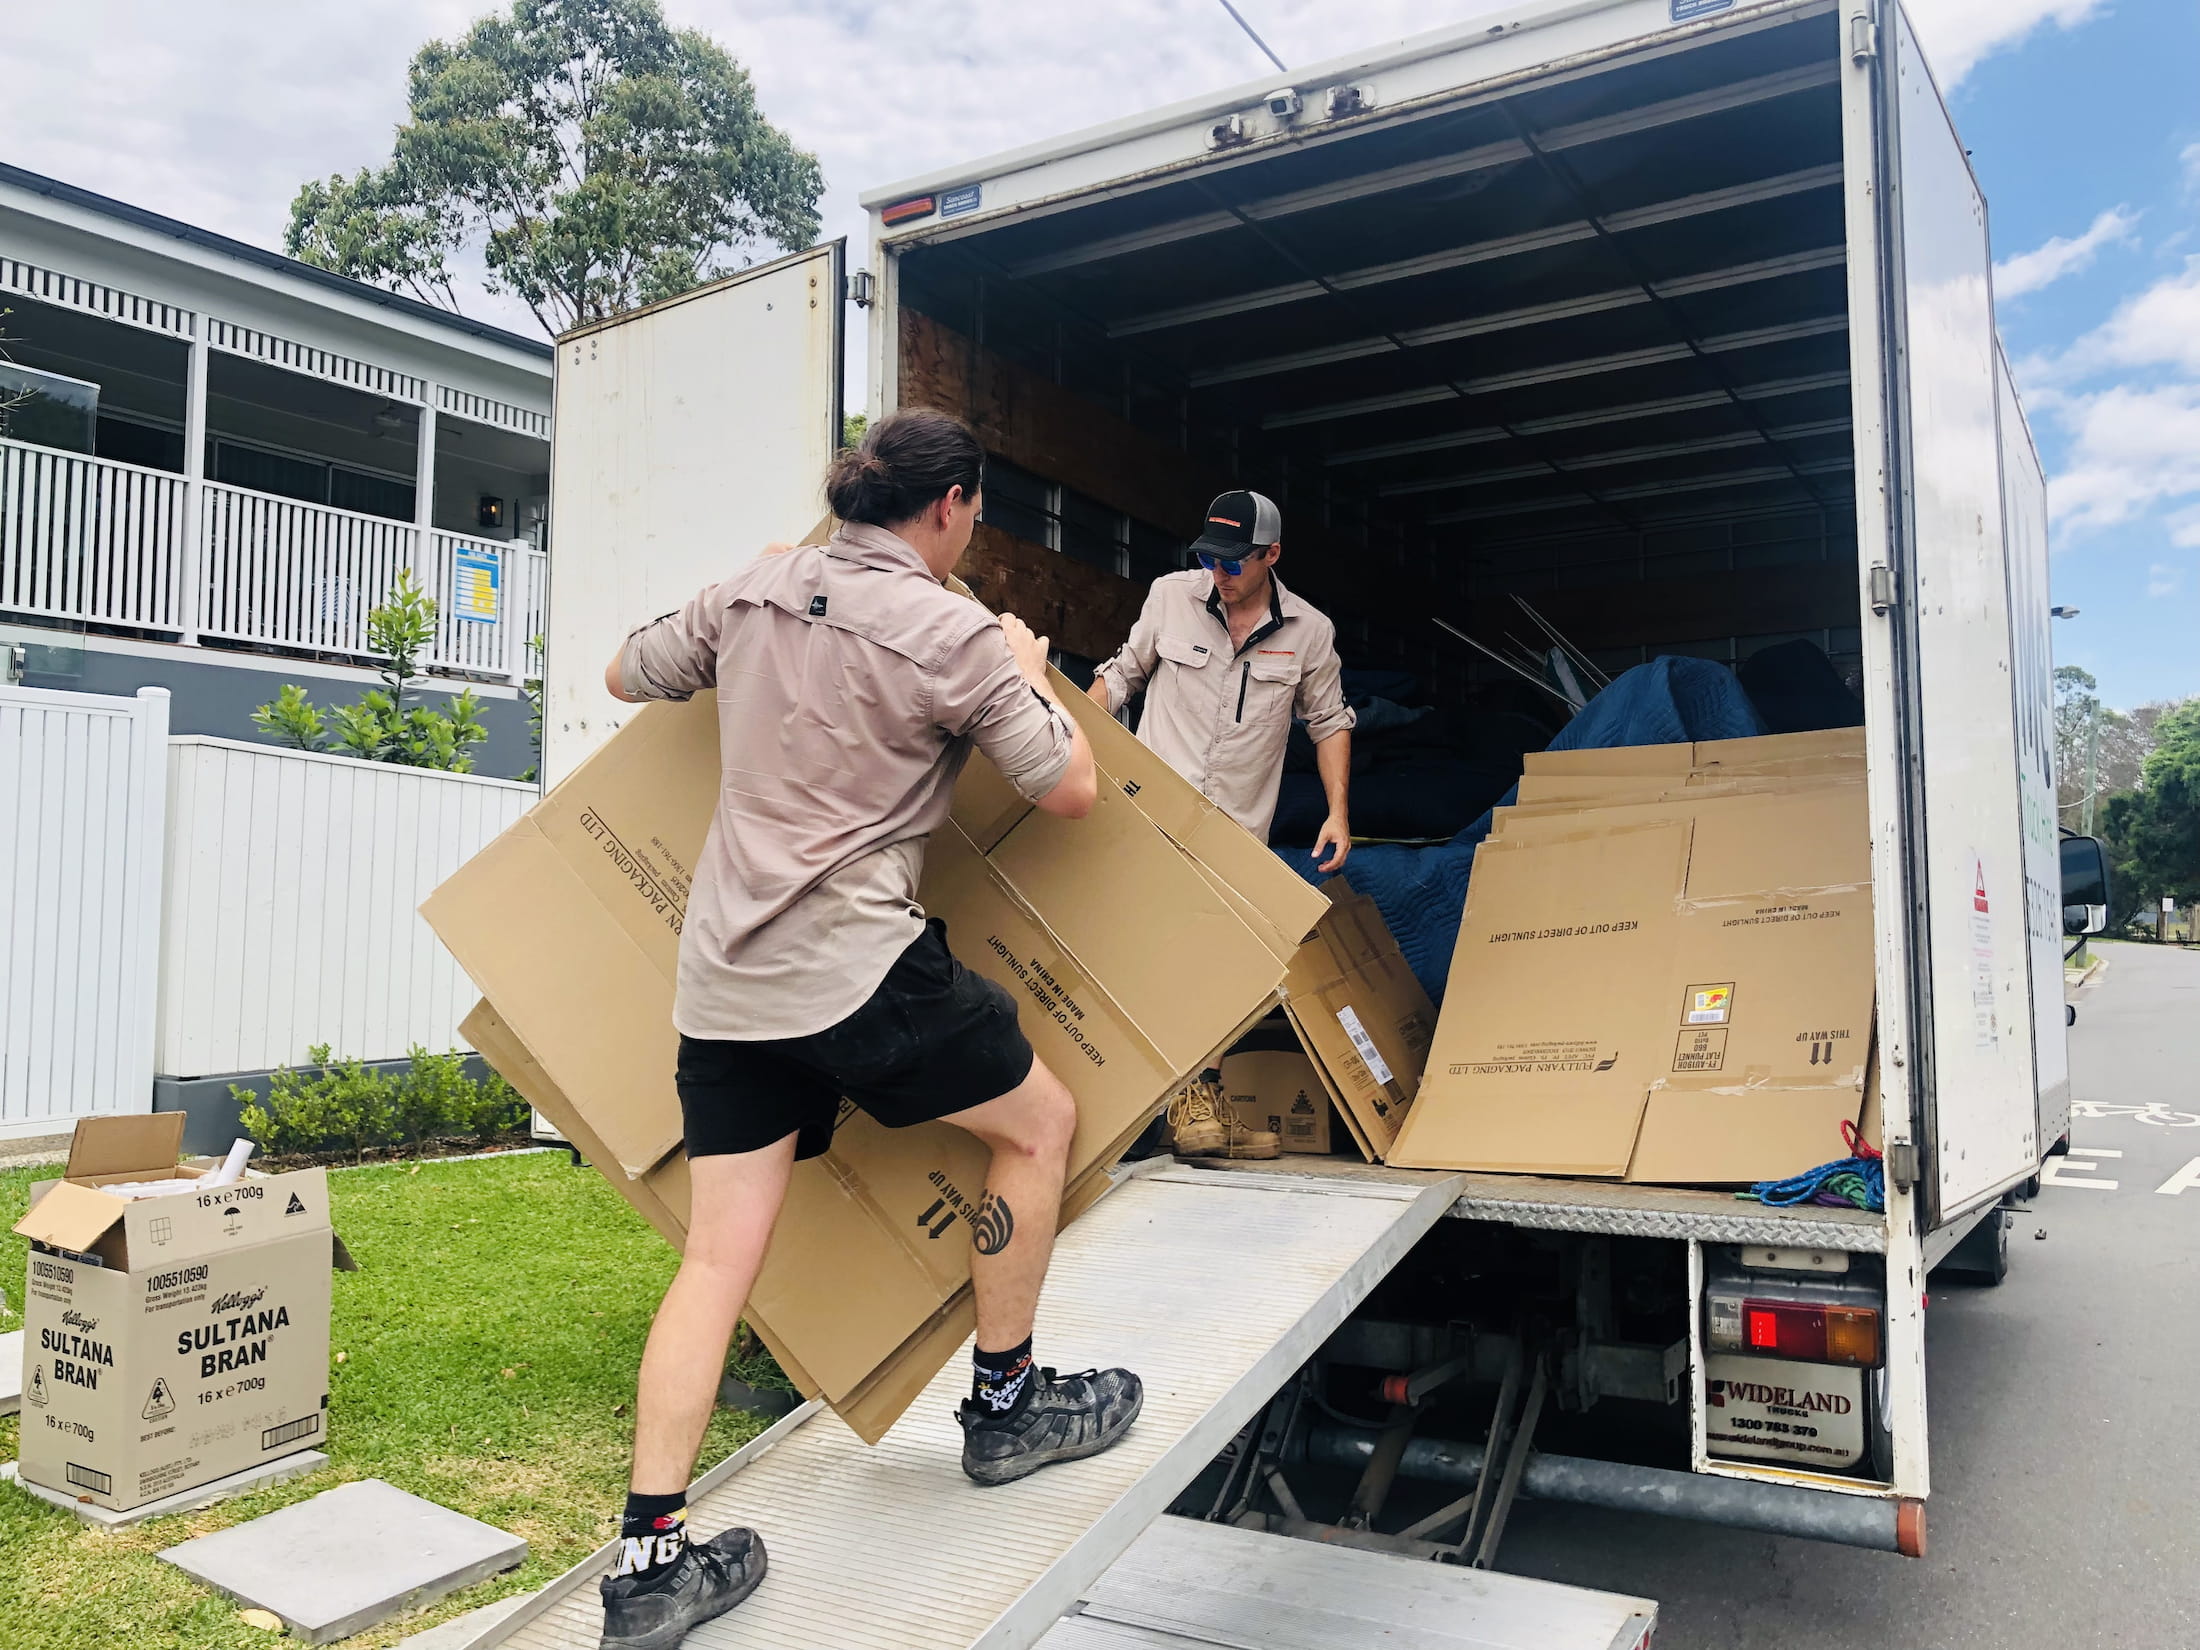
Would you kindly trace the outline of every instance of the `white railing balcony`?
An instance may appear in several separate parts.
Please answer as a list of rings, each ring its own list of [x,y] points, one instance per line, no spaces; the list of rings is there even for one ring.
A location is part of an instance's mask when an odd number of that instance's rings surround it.
[[[429,663],[437,667],[522,680],[541,675],[541,661],[532,641],[543,633],[547,584],[547,556],[530,544],[480,540],[439,531],[433,534],[433,561],[423,580],[438,601],[438,629]]]
[[[179,631],[186,626],[182,569],[188,533],[186,483],[181,476],[0,438],[0,610],[79,623],[98,623],[160,631]]]
[[[406,524],[208,482],[203,494],[202,605],[197,628],[203,636],[316,652],[368,656],[367,619],[411,561],[417,532]]]
[[[541,673],[533,642],[545,625],[546,555],[529,544],[485,541],[439,531],[423,537],[413,525],[210,482],[201,483],[198,530],[190,522],[190,486],[182,476],[0,439],[0,612],[191,640],[206,639],[370,662],[367,618],[409,566],[438,604],[437,634],[425,661],[433,669],[518,681]]]

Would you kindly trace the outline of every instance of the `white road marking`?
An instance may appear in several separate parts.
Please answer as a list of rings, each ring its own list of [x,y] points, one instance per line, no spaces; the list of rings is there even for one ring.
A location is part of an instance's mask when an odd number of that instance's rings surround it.
[[[2178,1195],[2188,1190],[2200,1188],[2200,1157],[2195,1157],[2187,1163],[2166,1182],[2156,1189],[2157,1195]]]
[[[2082,1148],[2070,1147],[2066,1155],[2088,1158],[2121,1158],[2125,1153],[2120,1149]]]
[[[2121,1156],[2115,1152],[2086,1151],[2073,1147],[2068,1156],[2048,1158],[2042,1168],[2043,1184],[2084,1189],[2117,1190],[2119,1181],[2093,1178],[2065,1178],[2074,1175],[2088,1175],[2100,1166],[2093,1158]]]

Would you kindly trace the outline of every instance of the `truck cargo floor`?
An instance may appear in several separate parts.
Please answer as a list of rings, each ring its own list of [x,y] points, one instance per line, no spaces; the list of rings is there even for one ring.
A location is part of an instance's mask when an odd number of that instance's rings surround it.
[[[1156,1522],[1041,1642],[1040,1650],[1193,1650],[1204,1645],[1265,1650],[1360,1650],[1379,1643],[1386,1650],[1646,1650],[1655,1628],[1656,1606],[1652,1601],[1524,1578],[1164,1516]]]
[[[1600,1179],[1412,1169],[1322,1157],[1289,1155],[1274,1161],[1198,1160],[1198,1170],[1235,1176],[1309,1175],[1403,1186],[1448,1181],[1460,1188],[1450,1216],[1529,1228],[1741,1244],[1822,1248],[1854,1253],[1884,1253],[1886,1246],[1886,1216],[1862,1210],[1811,1205],[1771,1206],[1736,1197],[1733,1191],[1627,1183]]]
[[[770,1577],[747,1603],[689,1636],[686,1650],[960,1650],[1034,1645],[1268,1400],[1456,1200],[1455,1177],[1405,1184],[1318,1175],[1224,1177],[1174,1166],[1127,1180],[1061,1236],[1038,1321],[1037,1356],[1063,1370],[1121,1363],[1145,1380],[1143,1415],[1124,1441],[1102,1457],[1047,1469],[1017,1484],[980,1490],[961,1474],[954,1408],[968,1392],[967,1360],[955,1358],[876,1448],[866,1446],[830,1412],[779,1426],[691,1508],[699,1536],[737,1522],[758,1527],[770,1553]],[[599,1562],[579,1567],[475,1646],[509,1645],[518,1650],[595,1650],[600,1637]]]

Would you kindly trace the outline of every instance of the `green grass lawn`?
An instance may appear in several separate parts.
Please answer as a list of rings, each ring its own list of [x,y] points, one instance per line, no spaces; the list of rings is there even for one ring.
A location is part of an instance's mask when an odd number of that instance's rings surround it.
[[[449,1616],[550,1579],[615,1533],[630,1439],[633,1383],[650,1317],[676,1262],[672,1250],[590,1169],[575,1169],[561,1152],[499,1158],[344,1170],[330,1175],[335,1222],[361,1269],[334,1275],[328,1466],[317,1473],[217,1507],[103,1534],[7,1485],[0,1485],[0,1645],[9,1650],[73,1650],[110,1645],[137,1650],[273,1650],[276,1638],[239,1620],[237,1607],[154,1558],[159,1548],[260,1515],[349,1480],[374,1477],[527,1538],[528,1563],[423,1612],[344,1642],[381,1647]],[[10,1307],[20,1307],[27,1246],[8,1231],[25,1210],[28,1184],[54,1169],[0,1170],[0,1271]],[[763,1426],[753,1416],[720,1410],[705,1443],[704,1462],[720,1458]],[[18,1417],[0,1418],[0,1460],[16,1457]],[[13,1311],[0,1315],[0,1331],[23,1327]]]

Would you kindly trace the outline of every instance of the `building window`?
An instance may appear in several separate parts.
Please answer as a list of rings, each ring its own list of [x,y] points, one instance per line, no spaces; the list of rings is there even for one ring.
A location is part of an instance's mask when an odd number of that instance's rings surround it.
[[[0,361],[0,436],[44,447],[86,454],[94,453],[100,386],[95,383]]]
[[[184,467],[184,441],[182,432],[127,418],[115,417],[103,412],[99,417],[97,431],[97,457],[181,475]]]
[[[331,462],[221,439],[215,441],[210,475],[218,483],[398,521],[413,520],[416,489],[412,483]]]

